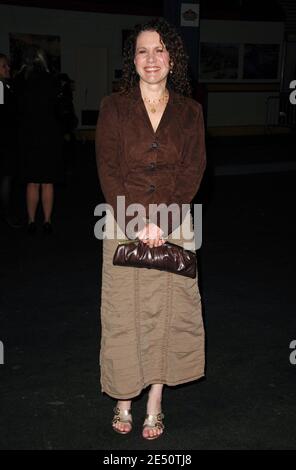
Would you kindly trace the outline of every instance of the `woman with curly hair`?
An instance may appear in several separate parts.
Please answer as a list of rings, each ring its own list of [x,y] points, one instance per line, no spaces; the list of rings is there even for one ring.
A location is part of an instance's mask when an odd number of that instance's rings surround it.
[[[162,394],[164,385],[172,386],[196,380],[204,375],[204,331],[199,290],[196,280],[163,271],[116,266],[112,262],[119,238],[135,238],[155,249],[170,240],[184,247],[187,241],[183,229],[185,222],[192,224],[190,211],[176,218],[180,207],[191,203],[199,187],[206,164],[203,119],[201,106],[189,97],[190,89],[187,73],[187,59],[182,41],[175,29],[164,20],[156,19],[137,27],[125,45],[123,73],[121,91],[104,98],[101,104],[96,136],[96,148],[98,172],[103,193],[107,203],[113,208],[117,237],[107,234],[111,215],[107,215],[103,245],[103,258],[101,312],[102,331],[100,357],[102,391],[118,400],[114,410],[113,429],[123,435],[132,431],[132,399],[140,394],[144,388],[150,386],[142,434],[145,439],[157,439],[163,432]],[[146,213],[137,224],[135,232],[130,230],[131,215],[123,214],[118,205],[118,196],[125,196],[125,207],[134,204],[145,208]],[[165,221],[154,208],[160,203],[168,207],[175,204]],[[194,240],[192,236],[190,249],[195,250]]]

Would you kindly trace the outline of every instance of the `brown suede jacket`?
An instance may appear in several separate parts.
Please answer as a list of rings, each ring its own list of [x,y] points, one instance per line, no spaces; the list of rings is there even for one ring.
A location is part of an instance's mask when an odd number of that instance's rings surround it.
[[[98,172],[101,186],[106,202],[113,207],[115,217],[126,234],[126,224],[135,216],[127,216],[123,225],[119,223],[116,207],[116,197],[124,194],[126,207],[133,203],[141,203],[147,211],[146,221],[149,214],[148,210],[149,204],[190,204],[198,191],[206,165],[206,159],[203,117],[201,105],[192,99],[185,97],[170,90],[169,100],[156,132],[153,129],[142,98],[138,84],[129,95],[115,93],[104,98],[101,104],[96,133],[96,155]],[[165,235],[169,234],[175,227],[170,216]],[[156,223],[160,226],[160,218]]]

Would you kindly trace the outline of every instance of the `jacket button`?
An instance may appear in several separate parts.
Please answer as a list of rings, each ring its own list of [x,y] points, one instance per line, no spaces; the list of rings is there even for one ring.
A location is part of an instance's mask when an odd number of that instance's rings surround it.
[[[155,189],[155,185],[150,185],[150,192],[154,192],[156,188]]]
[[[158,146],[159,146],[157,142],[153,142],[151,146],[153,149],[158,148]]]
[[[156,166],[157,165],[153,162],[150,163],[148,168],[151,170],[154,170]]]

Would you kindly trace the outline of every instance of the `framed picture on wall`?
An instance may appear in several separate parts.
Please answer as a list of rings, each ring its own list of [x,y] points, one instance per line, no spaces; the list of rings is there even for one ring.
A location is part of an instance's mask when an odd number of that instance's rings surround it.
[[[238,78],[239,56],[239,44],[204,43],[201,43],[200,50],[200,77],[203,81],[222,80],[235,80]]]
[[[278,77],[279,60],[280,52],[280,44],[245,44],[244,47],[243,74],[243,79],[255,79],[264,80],[277,79]]]
[[[41,35],[22,33],[9,33],[10,55],[13,69],[17,71],[20,67],[22,63],[22,57],[24,52],[28,47],[33,45],[39,47],[45,51],[48,64],[50,71],[54,73],[59,73],[61,70],[61,42],[59,36],[49,35]]]

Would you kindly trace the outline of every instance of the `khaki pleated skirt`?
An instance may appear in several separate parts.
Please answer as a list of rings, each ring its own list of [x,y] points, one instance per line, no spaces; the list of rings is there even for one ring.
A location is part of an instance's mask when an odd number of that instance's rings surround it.
[[[197,280],[174,274],[151,269],[113,266],[112,259],[119,240],[106,238],[103,241],[103,259],[101,305],[101,347],[100,352],[101,390],[112,397],[119,399],[127,399],[137,396],[148,385],[158,383],[172,386],[196,380],[204,375],[204,331],[201,302]],[[184,246],[182,235],[177,241],[172,233],[168,239],[174,243]]]

